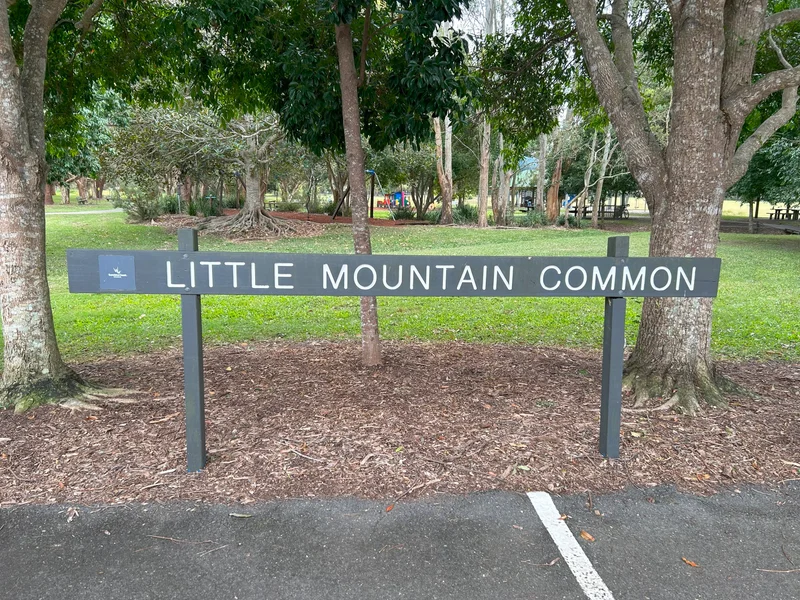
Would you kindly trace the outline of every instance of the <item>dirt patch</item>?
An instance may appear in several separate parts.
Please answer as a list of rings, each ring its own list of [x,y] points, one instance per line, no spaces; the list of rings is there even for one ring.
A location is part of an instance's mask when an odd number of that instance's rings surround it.
[[[724,373],[760,393],[761,399],[734,399],[730,410],[714,410],[692,419],[669,413],[623,413],[622,459],[608,462],[597,454],[600,364],[599,353],[500,345],[386,343],[384,347],[385,366],[375,369],[360,368],[358,344],[314,342],[224,346],[206,350],[207,431],[211,462],[202,474],[185,474],[181,356],[178,351],[110,359],[77,366],[80,373],[92,381],[147,391],[142,402],[90,413],[48,407],[23,416],[0,412],[0,503],[90,503],[183,500],[245,503],[283,497],[340,496],[392,499],[445,492],[458,494],[481,490],[597,492],[667,483],[702,494],[745,482],[772,484],[799,478],[800,452],[800,363],[730,363],[719,365]]]
[[[263,228],[257,228],[250,231],[233,231],[223,236],[224,230],[207,230],[210,220],[205,217],[182,215],[163,215],[150,222],[150,225],[161,226],[168,234],[176,234],[180,228],[198,228],[198,235],[221,236],[234,241],[253,241],[282,238],[296,238],[315,237],[324,233],[325,227],[317,223],[309,222],[298,223],[293,219],[293,227],[284,229],[282,233],[268,231]],[[283,213],[272,215],[283,219]],[[239,211],[233,211],[234,215]]]
[[[333,224],[348,225],[352,225],[352,217],[347,217],[338,216],[332,221],[330,216],[325,214],[309,214],[301,212],[270,212],[271,215],[281,218],[299,220],[329,225]],[[390,217],[388,218],[373,218],[369,219],[370,226],[388,227],[392,227],[408,225],[430,225],[429,221],[421,220],[395,220]],[[388,213],[387,210],[382,212]]]

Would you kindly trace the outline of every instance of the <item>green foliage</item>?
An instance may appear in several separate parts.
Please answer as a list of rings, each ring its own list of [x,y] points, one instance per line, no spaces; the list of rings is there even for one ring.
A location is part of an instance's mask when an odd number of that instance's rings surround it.
[[[222,203],[213,196],[207,196],[198,199],[196,203],[197,205],[197,212],[201,213],[206,217],[222,216]]]
[[[529,210],[521,216],[517,221],[518,224],[523,227],[532,227],[548,225],[547,217],[545,212],[537,210]]]
[[[164,208],[157,186],[152,186],[145,188],[134,185],[124,185],[113,191],[112,204],[118,208],[122,208],[130,221],[136,223],[146,222],[156,218],[163,214]]]
[[[393,210],[393,214],[395,219],[400,220],[413,220],[416,216],[416,212],[413,208],[409,207],[400,207]]]
[[[334,26],[340,19],[351,26],[354,38],[354,62],[359,66],[363,43],[367,43],[365,58],[366,74],[359,95],[363,132],[373,147],[380,149],[400,140],[422,141],[430,137],[429,116],[460,112],[459,98],[467,95],[466,47],[462,38],[434,35],[441,23],[461,17],[461,1],[416,2],[407,0],[371,3],[371,18],[366,28],[368,35],[363,38],[366,2],[322,3],[312,0],[273,1],[190,0],[182,9],[194,27],[186,32],[187,68],[193,76],[193,95],[219,105],[228,115],[265,108],[276,111],[291,137],[317,153],[344,148],[340,89]]]
[[[178,198],[176,194],[162,194],[160,198],[160,202],[162,209],[163,213],[168,214],[179,214],[179,202]]]
[[[304,207],[303,203],[297,202],[278,202],[276,206],[276,211],[281,212],[300,212]]]
[[[425,220],[429,222],[434,224],[438,224],[441,218],[441,209],[436,209],[434,210],[429,210],[425,216]]]
[[[474,224],[478,222],[478,211],[477,206],[465,203],[454,207],[453,208],[453,215],[454,223],[460,225]]]
[[[321,212],[330,216],[333,216],[337,203],[330,201],[322,205]],[[337,216],[342,216],[349,217],[352,215],[352,211],[350,207],[343,205],[337,214]]]

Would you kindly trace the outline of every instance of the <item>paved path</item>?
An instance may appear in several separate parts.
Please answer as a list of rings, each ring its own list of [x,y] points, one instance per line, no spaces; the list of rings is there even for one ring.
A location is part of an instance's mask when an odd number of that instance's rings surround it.
[[[115,208],[113,209],[94,210],[74,211],[46,211],[46,216],[61,215],[90,215],[99,214],[114,213],[123,212],[123,208]]]
[[[25,506],[0,510],[0,596],[3,600],[62,599],[89,600],[304,599],[525,600],[548,599],[712,600],[791,599],[800,597],[800,572],[767,572],[800,570],[800,486],[779,493],[755,489],[730,491],[711,498],[687,497],[665,489],[636,490],[592,499],[600,517],[586,507],[586,497],[553,497],[558,533],[549,533],[528,495],[491,493],[400,502],[388,513],[387,504],[350,499],[284,501],[244,507],[185,504],[81,508],[69,523],[69,506]],[[582,529],[596,538],[592,543],[579,537]],[[575,561],[584,560],[590,572],[581,572]],[[550,502],[548,495],[536,495],[539,502]],[[571,515],[566,521],[558,520],[558,512]],[[578,546],[578,556],[564,547]],[[681,557],[699,564],[691,568]]]

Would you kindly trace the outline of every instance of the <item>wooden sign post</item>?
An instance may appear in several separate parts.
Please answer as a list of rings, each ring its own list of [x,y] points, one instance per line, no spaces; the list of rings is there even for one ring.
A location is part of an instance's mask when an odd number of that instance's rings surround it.
[[[286,254],[243,252],[199,252],[196,230],[180,229],[178,251],[67,250],[69,289],[74,293],[181,294],[188,470],[192,472],[202,470],[206,463],[201,304],[201,295],[409,296],[494,297],[605,297],[600,436],[601,455],[616,459],[619,455],[622,371],[627,297],[715,297],[718,285],[721,260],[714,258],[628,258],[628,237],[609,237],[607,257],[527,257]]]

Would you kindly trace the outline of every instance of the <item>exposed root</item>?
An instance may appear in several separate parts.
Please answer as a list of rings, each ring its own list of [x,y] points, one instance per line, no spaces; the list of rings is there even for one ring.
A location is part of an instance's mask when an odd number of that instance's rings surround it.
[[[727,408],[726,394],[750,394],[744,388],[704,367],[697,368],[694,373],[685,373],[659,372],[654,369],[646,369],[633,365],[627,365],[622,387],[634,398],[634,407],[625,411],[632,412],[666,411],[673,409],[677,412],[691,416],[698,414],[706,407]],[[658,402],[657,406],[652,406],[654,400]]]
[[[22,413],[39,406],[48,405],[56,405],[71,410],[103,410],[103,406],[119,403],[135,403],[135,399],[128,396],[144,393],[139,391],[97,387],[85,382],[71,370],[55,378],[41,378],[34,381],[0,388],[0,407],[13,408],[16,413]]]
[[[218,234],[235,239],[258,239],[280,237],[306,237],[318,235],[324,230],[320,224],[290,219],[283,219],[271,216],[267,211],[261,209],[256,211],[242,211],[235,215],[224,217],[217,217],[206,220],[201,226],[206,232]]]

